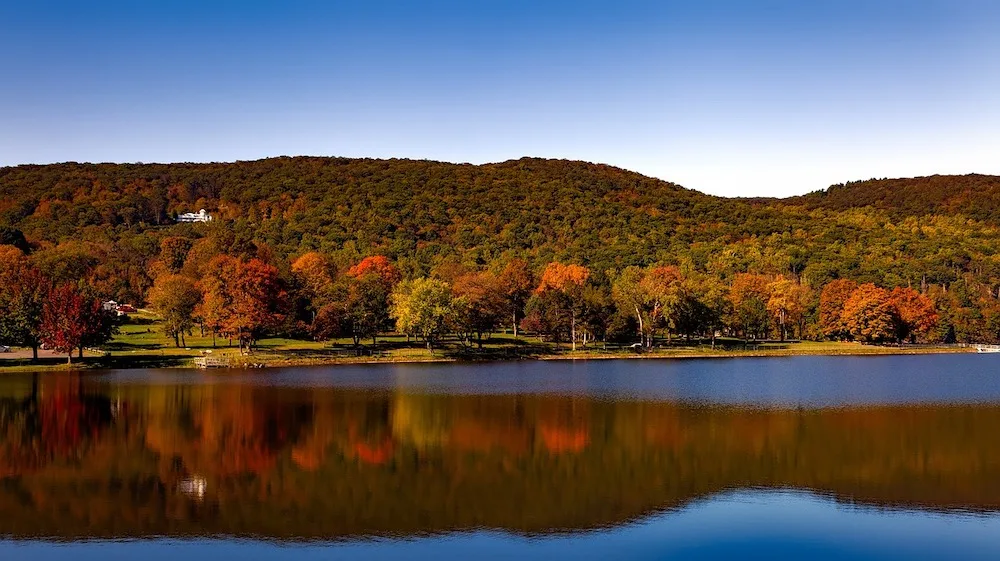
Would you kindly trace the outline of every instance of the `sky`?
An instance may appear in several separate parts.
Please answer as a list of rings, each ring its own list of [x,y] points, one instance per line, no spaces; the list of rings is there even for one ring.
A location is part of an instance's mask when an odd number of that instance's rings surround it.
[[[495,162],[527,156],[572,159],[611,164],[713,194],[732,196],[788,196],[851,180],[941,174],[1000,173],[1000,2],[989,0],[704,0],[647,2],[634,0],[303,1],[206,0],[69,2],[0,0],[0,166],[68,161],[105,162],[237,161],[284,155],[412,158],[474,163]]]

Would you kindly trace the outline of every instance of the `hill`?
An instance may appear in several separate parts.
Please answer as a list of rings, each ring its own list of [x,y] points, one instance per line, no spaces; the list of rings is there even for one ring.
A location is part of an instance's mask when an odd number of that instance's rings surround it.
[[[841,277],[891,287],[935,288],[943,328],[971,341],[1000,338],[999,178],[979,175],[856,182],[791,199],[734,199],[711,196],[611,166],[572,161],[528,158],[487,165],[454,164],[429,161],[283,157],[247,162],[199,164],[81,164],[27,165],[0,169],[0,242],[31,250],[34,262],[55,281],[86,279],[107,298],[138,302],[146,300],[156,262],[163,263],[166,238],[180,238],[188,261],[220,253],[260,257],[287,272],[291,259],[318,250],[341,273],[368,255],[387,255],[407,278],[487,267],[511,257],[523,258],[537,273],[551,261],[586,264],[596,285],[607,287],[615,273],[629,266],[676,265],[688,272],[713,276],[727,283],[741,272],[788,278],[817,289]],[[206,224],[175,224],[176,214],[207,209],[216,219]],[[809,305],[812,324],[818,311],[815,299]]]
[[[889,212],[899,216],[918,216],[932,214],[963,215],[973,219],[996,224],[1000,222],[1000,177],[974,174],[959,176],[937,175],[926,177],[856,181],[832,186],[826,190],[788,199],[784,202],[800,203],[810,208],[824,208],[835,210],[870,207]]]

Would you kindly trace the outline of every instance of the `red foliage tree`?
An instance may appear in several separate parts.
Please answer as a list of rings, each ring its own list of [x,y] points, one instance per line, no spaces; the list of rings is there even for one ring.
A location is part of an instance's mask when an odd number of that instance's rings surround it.
[[[81,349],[87,336],[92,331],[92,318],[101,314],[101,304],[99,300],[87,298],[76,285],[65,283],[54,288],[50,291],[43,307],[42,336],[43,343],[55,350],[68,354],[68,362],[72,361],[73,350]]]

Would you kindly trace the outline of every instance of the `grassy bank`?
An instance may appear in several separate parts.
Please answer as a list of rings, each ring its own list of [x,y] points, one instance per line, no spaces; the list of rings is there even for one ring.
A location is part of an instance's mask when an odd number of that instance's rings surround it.
[[[206,356],[226,358],[232,367],[268,367],[339,364],[513,360],[695,358],[758,356],[830,355],[875,355],[967,352],[967,349],[938,346],[878,346],[836,342],[785,342],[746,343],[731,339],[722,339],[715,345],[678,342],[639,352],[627,347],[592,343],[573,351],[569,345],[541,341],[536,337],[514,337],[509,334],[495,334],[483,343],[482,347],[465,345],[454,339],[443,340],[431,351],[421,343],[396,335],[379,337],[374,345],[370,340],[356,348],[350,339],[321,342],[279,338],[263,339],[252,354],[242,355],[237,347],[226,340],[197,334],[186,338],[184,346],[176,347],[173,340],[165,336],[156,318],[147,314],[136,314],[112,341],[100,349],[89,351],[82,360],[75,358],[72,365],[67,365],[65,356],[45,356],[35,363],[26,358],[0,358],[0,372],[32,371],[42,369],[195,367],[194,358]]]

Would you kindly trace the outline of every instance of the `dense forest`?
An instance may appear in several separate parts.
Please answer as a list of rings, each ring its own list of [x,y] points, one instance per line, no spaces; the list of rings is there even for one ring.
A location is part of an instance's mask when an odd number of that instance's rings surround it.
[[[790,200],[718,198],[613,167],[573,161],[528,159],[476,166],[423,161],[300,157],[220,164],[82,164],[28,165],[0,169],[0,244],[15,247],[29,262],[6,275],[8,285],[30,273],[57,288],[71,282],[93,298],[153,306],[166,315],[178,313],[172,335],[182,338],[195,322],[251,345],[263,332],[360,339],[395,328],[431,341],[443,331],[462,332],[469,341],[506,324],[572,342],[614,337],[645,342],[671,335],[856,339],[872,342],[904,341],[989,342],[1000,339],[1000,207],[1000,178],[975,175],[853,182]],[[205,208],[214,217],[210,223],[179,224],[176,215]],[[432,301],[452,310],[437,317],[421,317],[421,305]],[[24,294],[0,294],[0,306],[28,299]],[[236,317],[263,308],[266,317]]]
[[[739,488],[802,489],[830,495],[853,506],[995,513],[1000,506],[1000,449],[993,445],[1000,409],[993,405],[877,406],[819,409],[774,409],[698,406],[656,401],[619,401],[560,395],[450,395],[332,389],[256,387],[226,382],[188,386],[107,386],[75,375],[9,379],[0,390],[0,534],[17,538],[107,538],[224,535],[289,540],[395,535],[408,537],[436,532],[485,528],[532,534],[609,527]]]

